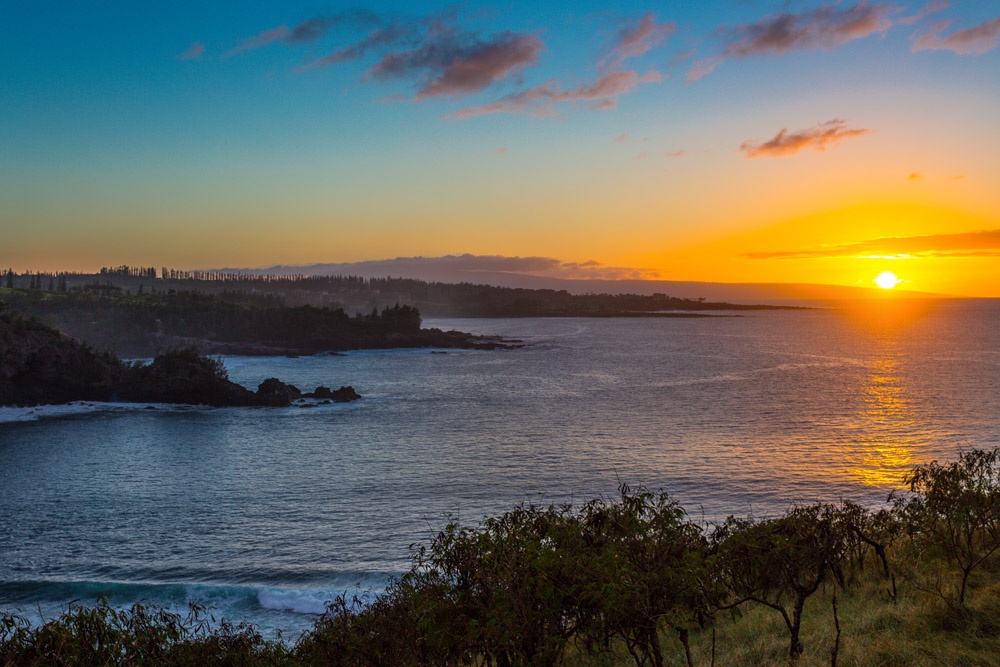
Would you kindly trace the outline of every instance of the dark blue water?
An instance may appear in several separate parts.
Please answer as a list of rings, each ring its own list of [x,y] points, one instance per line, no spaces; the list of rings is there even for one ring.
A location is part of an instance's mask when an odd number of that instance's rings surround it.
[[[334,357],[225,359],[231,378],[251,387],[271,376],[305,387],[352,385],[365,397],[355,404],[283,409],[225,409],[125,406],[0,409],[0,605],[48,618],[70,600],[92,601],[103,594],[119,605],[142,599],[181,608],[190,600],[206,603],[231,620],[247,620],[295,637],[340,590],[376,590],[407,566],[410,544],[428,540],[452,515],[469,524],[525,501],[545,504],[612,494],[620,482],[669,491],[699,520],[779,513],[794,503],[848,499],[877,505],[911,466],[967,448],[1000,445],[997,397],[1000,393],[1000,303],[971,301],[833,311],[758,312],[722,319],[547,319],[435,321],[427,324],[520,338],[531,344],[523,350],[484,352],[379,351]]]

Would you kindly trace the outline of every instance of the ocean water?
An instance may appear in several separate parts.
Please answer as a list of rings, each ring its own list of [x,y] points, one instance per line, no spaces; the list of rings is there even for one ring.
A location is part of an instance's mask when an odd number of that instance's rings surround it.
[[[793,504],[847,499],[878,506],[913,464],[948,459],[964,448],[1000,446],[1000,301],[951,301],[902,305],[886,301],[872,306],[830,310],[746,312],[739,317],[692,319],[534,319],[429,321],[427,325],[519,338],[529,345],[520,350],[470,351],[393,350],[295,358],[225,358],[231,378],[250,387],[271,376],[308,388],[351,384],[365,397],[356,403],[302,408],[219,409],[169,406],[86,405],[0,410],[0,608],[16,609],[37,620],[54,617],[72,600],[90,604],[103,594],[116,606],[143,600],[183,610],[190,600],[209,605],[217,616],[257,624],[270,636],[298,637],[338,592],[376,592],[408,566],[412,544],[426,542],[452,517],[470,525],[523,502],[546,504],[613,495],[620,483],[668,491],[700,522],[729,516],[779,514]]]

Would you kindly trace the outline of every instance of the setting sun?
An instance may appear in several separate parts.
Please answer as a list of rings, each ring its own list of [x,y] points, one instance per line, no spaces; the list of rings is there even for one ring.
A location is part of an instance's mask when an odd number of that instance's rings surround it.
[[[878,287],[884,289],[891,289],[901,282],[902,282],[893,272],[887,271],[882,271],[874,280]]]

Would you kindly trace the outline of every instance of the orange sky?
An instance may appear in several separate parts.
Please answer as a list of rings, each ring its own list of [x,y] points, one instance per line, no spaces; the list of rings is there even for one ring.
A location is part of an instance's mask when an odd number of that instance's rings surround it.
[[[552,13],[530,3],[452,7],[444,2],[389,3],[377,12],[317,16],[309,3],[276,4],[212,18],[187,1],[134,14],[112,6],[65,9],[42,21],[44,9],[30,3],[0,8],[0,53],[7,76],[0,80],[0,225],[0,266],[23,270],[89,270],[123,264],[185,268],[252,267],[462,254],[555,258],[567,264],[567,277],[638,275],[672,280],[826,283],[869,286],[881,270],[895,271],[903,289],[1000,298],[1000,10],[991,3],[739,2],[615,5],[586,0]]]

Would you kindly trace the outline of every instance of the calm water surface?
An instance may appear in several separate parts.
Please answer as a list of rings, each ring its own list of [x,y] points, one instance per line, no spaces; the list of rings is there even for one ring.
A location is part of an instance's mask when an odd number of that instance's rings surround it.
[[[908,468],[923,461],[951,458],[960,448],[1000,446],[1000,302],[968,301],[832,311],[757,312],[719,319],[544,319],[431,321],[427,325],[521,338],[530,345],[523,350],[484,352],[385,351],[297,358],[227,358],[231,378],[250,387],[275,376],[305,388],[351,384],[365,397],[356,404],[282,409],[222,409],[130,406],[0,409],[0,606],[50,618],[72,599],[90,602],[103,594],[119,605],[142,599],[181,608],[190,600],[211,604],[223,616],[298,636],[337,591],[377,589],[407,566],[410,543],[425,541],[453,515],[470,524],[522,502],[550,503],[613,494],[619,482],[667,490],[698,520],[779,513],[794,503],[847,499],[879,504]]]

